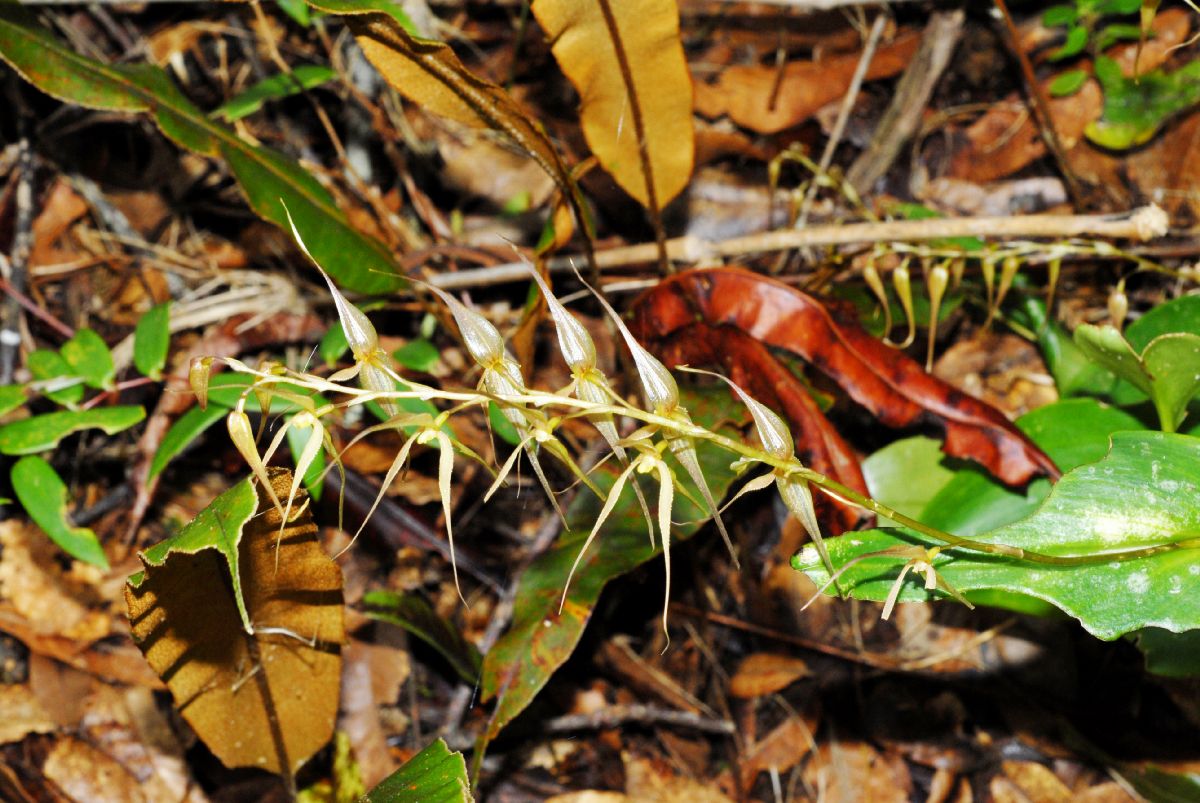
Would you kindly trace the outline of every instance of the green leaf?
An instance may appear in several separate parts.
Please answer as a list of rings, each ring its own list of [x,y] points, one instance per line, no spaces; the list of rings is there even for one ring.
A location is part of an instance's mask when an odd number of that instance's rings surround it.
[[[304,486],[314,501],[319,501],[323,488],[322,481],[326,463],[324,449],[318,451],[302,478]],[[313,435],[312,429],[301,430],[294,427],[289,427],[286,436],[293,460],[298,464],[309,437]]]
[[[474,683],[478,680],[482,659],[477,649],[461,635],[453,625],[437,614],[425,600],[416,594],[397,594],[385,591],[369,591],[364,594],[362,601],[367,617],[398,626],[425,642],[443,656],[465,682]]]
[[[211,115],[223,118],[229,122],[241,119],[259,110],[267,101],[285,98],[319,86],[335,78],[338,73],[327,65],[298,65],[290,73],[280,73],[269,77],[255,84],[215,110]]]
[[[1109,396],[1113,391],[1117,380],[1110,372],[1097,365],[1077,346],[1069,333],[1056,321],[1047,316],[1045,304],[1040,298],[1026,297],[1014,312],[1014,317],[1029,329],[1035,332],[1042,355],[1053,378],[1061,398],[1080,395],[1095,396]]]
[[[318,346],[318,352],[326,366],[332,368],[336,366],[350,348],[340,321],[336,321],[321,339]]]
[[[110,566],[95,533],[88,528],[72,526],[67,515],[67,488],[51,465],[40,457],[30,456],[17,461],[11,471],[11,480],[15,494],[28,515],[59,547],[74,558],[107,570]]]
[[[61,405],[71,406],[80,402],[84,394],[82,379],[76,376],[70,366],[57,351],[39,349],[28,354],[26,364],[36,381],[46,383],[50,383],[43,392],[50,399]]]
[[[969,464],[961,467],[954,476],[929,502],[916,518],[939,529],[966,537],[975,536],[994,528],[1016,521],[1033,512],[1050,492],[1050,483],[1044,479],[1035,480],[1022,491],[1011,489],[997,481],[981,469]],[[1110,437],[1114,432],[1143,430],[1144,426],[1133,416],[1092,399],[1071,399],[1047,405],[1025,414],[1015,423],[1064,471],[1102,459],[1108,450]]]
[[[215,423],[222,420],[250,385],[245,376],[234,373],[216,375],[211,378],[209,388],[209,404],[205,410],[197,406],[190,409],[174,422],[162,439],[150,465],[148,478],[152,479],[160,474],[168,464]],[[272,398],[270,413],[278,415],[297,411],[298,405],[291,401],[277,396]],[[285,384],[275,387],[311,397],[318,406],[324,405],[325,399],[309,390]],[[259,411],[257,400],[251,393],[247,398],[245,409],[249,412]]]
[[[6,385],[0,387],[0,417],[5,415],[26,403],[28,395],[27,389],[22,385]]]
[[[12,4],[0,3],[0,56],[37,88],[62,100],[100,110],[149,113],[167,136],[186,149],[226,162],[256,213],[288,231],[285,203],[299,230],[306,232],[306,244],[318,263],[345,289],[365,293],[385,293],[403,286],[403,279],[396,274],[388,248],[353,228],[330,195],[313,176],[279,153],[241,140],[233,131],[208,119],[174,86],[164,71],[151,65],[107,65],[73,52],[39,26],[29,12]]]
[[[1077,25],[1068,30],[1065,42],[1060,48],[1049,55],[1047,60],[1054,61],[1063,60],[1079,54],[1086,47],[1089,36],[1087,28]]]
[[[368,793],[364,799],[368,803],[472,803],[474,799],[470,791],[465,761],[460,753],[450,751],[445,742],[438,738]]]
[[[145,412],[141,406],[116,406],[77,411],[59,411],[31,417],[0,426],[0,453],[11,455],[26,455],[49,450],[56,447],[61,440],[74,432],[97,428],[111,436],[144,420]]]
[[[606,583],[661,554],[661,541],[649,545],[645,520],[632,488],[627,485],[603,528],[580,563],[560,611],[563,590],[568,574],[602,506],[601,500],[591,493],[579,493],[566,512],[568,527],[553,547],[532,563],[521,578],[515,601],[512,626],[483,659],[482,699],[499,698],[487,733],[490,739],[527,706],[574,650]],[[710,427],[726,426],[725,432],[736,438],[741,435],[728,429],[732,422],[746,419],[745,408],[732,403],[728,394],[720,390],[686,391],[684,402],[698,425]],[[697,447],[700,463],[715,499],[725,496],[734,478],[728,452],[701,442]],[[693,536],[709,517],[683,494],[677,494],[674,520],[686,522],[673,528],[672,543],[676,544]],[[605,492],[611,487],[618,469],[606,464],[589,475]],[[681,469],[677,472],[692,499],[701,497]]]
[[[440,357],[440,353],[435,345],[425,338],[420,338],[409,341],[391,354],[398,364],[404,367],[417,372],[427,373],[435,366]]]
[[[242,623],[247,632],[253,632],[244,601],[238,564],[239,560],[238,546],[245,526],[255,514],[259,500],[252,479],[247,477],[219,496],[174,536],[163,540],[141,553],[142,560],[148,566],[162,566],[172,553],[195,554],[206,549],[216,549],[228,565],[233,594]],[[144,571],[131,576],[128,582],[136,590],[145,578]]]
[[[155,380],[161,379],[162,371],[167,359],[170,335],[169,327],[170,301],[154,306],[140,318],[135,329],[134,340],[134,364],[140,373]]]
[[[985,533],[979,539],[1054,556],[1090,556],[1176,542],[1179,547],[1138,559],[1067,566],[1054,566],[958,550],[943,551],[934,562],[939,577],[960,591],[999,589],[1045,600],[1078,620],[1094,636],[1107,640],[1151,625],[1180,633],[1200,626],[1200,438],[1155,432],[1123,432],[1112,435],[1112,448],[1104,460],[1076,468],[1064,475],[1038,510],[1030,517]],[[934,545],[926,538],[904,529],[868,531],[825,541],[835,566],[881,550],[912,544]],[[900,561],[893,557],[864,558],[842,574],[839,583],[856,598],[882,600],[887,596],[900,570]],[[829,579],[815,550],[807,548],[793,559],[794,567],[805,572],[820,585]],[[910,578],[900,591],[900,601],[922,601],[943,596],[941,591],[926,591],[918,578]]]
[[[1124,150],[1148,142],[1170,117],[1200,102],[1200,61],[1194,61],[1174,72],[1169,74],[1160,69],[1142,74],[1136,78],[1125,78],[1115,60],[1101,56],[1095,59],[1094,71],[1104,93],[1104,111],[1101,119],[1090,123],[1085,130],[1086,136],[1097,145],[1114,150]]]
[[[1048,88],[1050,94],[1054,97],[1062,97],[1074,94],[1085,84],[1089,76],[1085,70],[1077,69],[1061,73],[1052,80]]]
[[[875,452],[862,462],[863,473],[871,497],[905,515],[919,517],[939,491],[957,475],[943,464],[946,455],[941,451],[941,441],[922,436],[916,436],[896,441]]]
[[[488,401],[488,414],[489,424],[494,434],[507,444],[517,446],[521,441],[521,437],[513,424],[508,420],[495,402]]]
[[[1186,416],[1188,403],[1200,390],[1200,335],[1188,333],[1169,333],[1154,338],[1139,355],[1121,333],[1111,326],[1097,327],[1085,324],[1077,328],[1074,335],[1075,342],[1084,353],[1095,362],[1131,384],[1153,400],[1163,431],[1175,432]]]
[[[1078,13],[1074,6],[1070,5],[1057,5],[1047,9],[1043,14],[1042,19],[1042,24],[1046,27],[1055,27],[1073,25],[1078,18]]]
[[[278,5],[290,18],[298,24],[304,27],[308,27],[311,21],[312,15],[308,6],[305,0],[277,0]]]
[[[1137,24],[1118,24],[1109,25],[1100,30],[1096,39],[1096,51],[1103,51],[1120,41],[1135,41],[1141,38],[1141,27]]]
[[[62,346],[61,355],[76,375],[81,376],[89,386],[99,389],[107,389],[112,386],[115,370],[111,351],[100,336],[91,328],[84,328],[77,331],[75,335]]]
[[[1200,676],[1200,630],[1193,630],[1181,633],[1174,633],[1158,628],[1146,628],[1136,635],[1136,645],[1144,654],[1147,672],[1167,677],[1191,677]]]

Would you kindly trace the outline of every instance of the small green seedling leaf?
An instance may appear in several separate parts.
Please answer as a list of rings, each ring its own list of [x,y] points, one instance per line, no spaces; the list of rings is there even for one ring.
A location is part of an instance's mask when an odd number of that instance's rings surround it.
[[[1050,94],[1054,97],[1063,97],[1071,95],[1080,90],[1086,82],[1089,76],[1085,70],[1075,69],[1061,73],[1052,80],[1048,88]]]
[[[77,411],[61,411],[35,416],[0,426],[0,453],[11,455],[27,455],[54,449],[62,439],[76,432],[89,429],[100,429],[110,436],[135,425],[145,418],[145,410],[139,406],[117,406]]]
[[[100,336],[89,327],[77,331],[75,335],[62,346],[61,351],[62,356],[75,374],[81,377],[87,385],[99,389],[107,389],[111,387],[115,376],[115,368],[111,351]]]
[[[135,329],[134,340],[134,364],[140,373],[155,380],[161,379],[163,369],[167,359],[170,335],[169,327],[170,301],[154,306],[140,318]]]
[[[5,415],[26,403],[28,396],[28,392],[24,385],[8,385],[4,386],[0,386],[0,417]]]
[[[1159,415],[1161,428],[1168,432],[1175,432],[1186,416],[1188,403],[1200,390],[1200,335],[1180,332],[1163,334],[1150,341],[1139,355],[1121,333],[1111,326],[1097,327],[1085,324],[1077,328],[1074,335],[1075,343],[1091,359],[1151,398]]]
[[[398,594],[386,591],[368,591],[363,595],[362,603],[368,617],[400,627],[425,642],[445,658],[450,665],[466,683],[474,683],[478,680],[482,659],[478,650],[449,622],[435,612],[428,602],[415,594]]]
[[[307,4],[306,0],[276,0],[281,10],[300,26],[307,27],[311,24],[312,12]]]
[[[1057,50],[1048,56],[1049,61],[1057,61],[1066,59],[1079,54],[1083,51],[1087,44],[1089,36],[1088,31],[1085,27],[1077,25],[1069,29],[1064,44]]]
[[[28,353],[26,364],[35,380],[46,385],[43,390],[44,395],[60,405],[73,406],[82,400],[84,393],[83,379],[76,376],[70,365],[57,351],[41,349]]]
[[[1114,150],[1124,150],[1146,143],[1170,117],[1200,102],[1200,61],[1194,61],[1174,72],[1169,74],[1160,69],[1132,78],[1125,77],[1116,61],[1100,55],[1095,61],[1095,76],[1100,83],[1104,94],[1104,111],[1101,119],[1090,123],[1085,130],[1086,136],[1097,145]]]
[[[229,122],[241,119],[260,110],[267,101],[285,98],[319,86],[335,78],[338,74],[331,67],[324,65],[301,65],[294,68],[291,73],[282,73],[271,76],[257,83],[218,108],[213,112],[213,116],[222,118]]]
[[[960,550],[943,550],[932,563],[940,579],[961,592],[1001,590],[1047,601],[1077,620],[1093,635],[1106,641],[1151,625],[1177,633],[1200,628],[1200,502],[1200,439],[1183,435],[1143,431],[1114,433],[1110,453],[1100,462],[1081,466],[1065,474],[1033,515],[983,534],[979,539],[1053,556],[1093,556],[1173,543],[1177,546],[1140,558],[1071,565],[1047,565]],[[858,532],[825,542],[838,567],[859,559],[838,577],[855,598],[883,601],[891,592],[900,566],[896,558],[879,555],[886,550],[936,546],[927,538],[905,529]],[[820,586],[830,579],[815,549],[805,548],[792,562]],[[900,590],[900,601],[925,601],[942,595],[911,581]]]
[[[465,762],[461,753],[451,752],[445,742],[438,738],[368,793],[364,799],[365,803],[473,803]]]
[[[62,549],[74,558],[107,570],[109,566],[103,550],[94,532],[87,528],[73,526],[67,517],[67,488],[51,465],[41,457],[29,456],[21,459],[12,467],[11,480],[16,496],[27,513],[40,528]]]

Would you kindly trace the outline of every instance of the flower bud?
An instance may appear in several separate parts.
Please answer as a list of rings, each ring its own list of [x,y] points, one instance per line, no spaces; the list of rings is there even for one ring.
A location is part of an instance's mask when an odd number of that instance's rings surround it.
[[[468,352],[477,363],[486,368],[506,357],[504,341],[496,327],[480,314],[468,308],[455,297],[436,287],[425,285],[428,289],[440,298],[448,307],[457,324]]]
[[[1124,322],[1128,312],[1128,299],[1124,291],[1124,281],[1122,280],[1111,293],[1108,299],[1107,306],[1113,326],[1120,332],[1123,328]]]
[[[584,326],[572,315],[566,309],[553,293],[549,286],[537,270],[530,264],[529,271],[541,290],[546,300],[549,312],[556,326],[560,350],[565,361],[577,377],[595,368],[597,359],[594,342]]]
[[[213,357],[193,358],[190,364],[188,378],[189,384],[198,401],[199,406],[203,411],[207,408],[209,384],[211,373],[211,367],[214,361]]]
[[[227,428],[231,440],[251,469],[255,476],[266,490],[276,508],[282,513],[283,508],[275,492],[264,464],[258,452],[255,437],[247,414],[240,407],[230,411],[226,418]]]

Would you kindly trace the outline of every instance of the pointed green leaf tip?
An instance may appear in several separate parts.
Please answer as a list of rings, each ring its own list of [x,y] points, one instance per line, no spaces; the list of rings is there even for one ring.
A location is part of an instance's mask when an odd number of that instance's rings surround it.
[[[471,795],[465,762],[461,753],[450,751],[443,739],[437,739],[406,763],[367,794],[364,799],[368,803],[460,803],[473,803],[474,799]]]
[[[175,535],[142,552],[140,557],[147,568],[161,566],[171,553],[195,554],[205,549],[216,549],[223,555],[229,568],[234,597],[246,631],[253,632],[244,602],[239,569],[238,547],[245,526],[257,511],[258,495],[249,476],[223,493]],[[128,583],[135,588],[139,587],[145,575],[140,572],[130,577]]]

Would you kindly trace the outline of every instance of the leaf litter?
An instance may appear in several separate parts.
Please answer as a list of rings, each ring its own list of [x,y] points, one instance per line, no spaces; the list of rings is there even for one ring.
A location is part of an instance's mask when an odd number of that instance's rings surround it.
[[[383,3],[318,3],[327,16],[247,9],[165,22],[149,9],[92,9],[55,17],[56,43],[16,10],[0,21],[5,59],[58,98],[143,110],[162,130],[82,115],[78,132],[37,138],[32,257],[18,379],[53,379],[67,371],[85,380],[49,393],[22,395],[0,425],[20,434],[65,409],[70,421],[12,448],[45,460],[66,487],[55,521],[20,512],[0,530],[0,797],[89,799],[264,799],[286,791],[273,774],[238,775],[220,766],[247,764],[296,774],[305,795],[363,790],[409,761],[447,769],[447,789],[466,800],[470,768],[482,794],[516,799],[1125,798],[1108,770],[1152,798],[1154,789],[1194,783],[1195,757],[1138,724],[1138,694],[1186,700],[1179,682],[1143,675],[1141,657],[1128,644],[1103,645],[1013,597],[1001,608],[897,605],[888,619],[825,597],[800,614],[816,587],[787,560],[820,533],[854,534],[869,518],[858,508],[817,492],[789,518],[764,492],[727,502],[772,477],[729,467],[730,455],[685,443],[651,455],[621,402],[641,397],[671,413],[670,387],[646,358],[712,369],[733,381],[666,373],[694,421],[754,445],[773,426],[739,391],[787,420],[797,458],[856,492],[868,490],[860,462],[894,437],[870,420],[943,433],[921,457],[955,478],[907,500],[977,493],[987,510],[1026,510],[1048,489],[1064,447],[1007,419],[1054,398],[1054,334],[1006,329],[1014,304],[1044,293],[1045,258],[1005,278],[1003,256],[991,281],[1009,282],[1003,308],[972,261],[964,277],[937,245],[874,259],[902,325],[903,286],[891,276],[911,275],[916,345],[905,353],[856,332],[856,319],[824,292],[862,283],[860,246],[830,249],[801,273],[767,279],[774,258],[750,250],[739,267],[694,271],[658,283],[650,255],[597,286],[637,338],[627,343],[571,275],[542,270],[539,235],[588,266],[583,231],[596,230],[603,249],[651,240],[656,205],[673,233],[718,241],[780,225],[816,185],[810,221],[870,220],[919,200],[945,215],[959,208],[941,187],[1002,215],[1067,203],[1025,92],[987,21],[969,17],[962,49],[926,108],[923,130],[880,183],[855,198],[838,185],[911,63],[927,10],[897,6],[856,97],[846,98],[873,12],[808,16],[771,7],[652,4],[630,27],[625,3],[598,3],[572,20],[573,3],[536,2],[528,13],[467,6],[438,24],[382,16]],[[475,386],[447,316],[429,294],[388,294],[397,273],[438,288],[442,276],[471,275],[511,260],[513,242],[537,269],[557,330],[524,313],[530,278],[496,289],[470,280],[450,295],[504,338],[520,328],[514,374],[497,352],[484,355],[487,393],[560,390],[612,404],[611,413],[561,420],[528,405],[516,418],[517,449],[492,436],[485,412],[456,413],[440,440],[441,423],[387,408],[378,425],[358,403],[333,419],[250,405],[240,434],[244,450],[261,458],[257,491],[222,427],[196,429],[143,481],[173,423],[189,412],[188,368],[195,356],[302,367],[340,310],[280,227],[282,197],[337,292],[368,313],[377,348],[418,340],[443,353],[435,375],[397,373],[440,391]],[[1085,74],[1049,111],[1096,211],[1121,212],[1150,198],[1170,211],[1175,234],[1193,224],[1195,113],[1188,102],[1133,120],[1129,143],[1095,137],[1097,121],[1117,119],[1138,72],[1181,82],[1196,57],[1190,9],[1163,8],[1152,19],[1152,36],[1055,63],[1061,33],[1021,8],[1022,42],[1051,88],[1062,70]],[[1134,340],[1133,321],[1181,291],[1194,258],[1186,236],[1143,251],[1176,273],[1130,272],[1107,259],[1069,257],[1061,267],[1054,314],[1101,328],[1117,281],[1127,293],[1136,368],[1126,377],[1158,403],[1163,419],[1190,433],[1192,387],[1159,376],[1162,344]],[[16,146],[0,151],[0,253],[11,254],[21,213]],[[328,462],[321,500],[276,472],[327,445],[346,460]],[[850,124],[829,175],[815,176],[789,153],[818,153],[848,103]],[[46,536],[92,532],[111,569],[64,555]],[[923,288],[938,274],[967,300],[930,326]],[[100,99],[47,73],[38,56],[76,67],[87,57]],[[303,82],[329,81],[302,96],[253,45],[272,37]],[[610,6],[632,72],[632,96],[605,38],[601,6]],[[897,559],[880,582],[880,598],[926,593],[926,571],[900,586]],[[256,83],[259,94],[233,129],[208,116]],[[229,488],[240,489],[242,509],[230,522],[202,512]],[[29,90],[21,116],[43,128],[57,104]],[[1193,733],[1185,704],[1161,703],[1172,735]],[[154,343],[135,329],[146,312],[170,301]],[[128,68],[133,41],[148,41],[155,73]],[[512,471],[489,490],[492,479],[458,444]],[[1145,595],[1158,579],[1120,572],[1121,589]],[[596,353],[572,359],[563,340],[587,332]],[[132,415],[123,433],[86,428],[88,421]],[[1033,692],[1015,699],[993,683],[1000,672]],[[1115,677],[1136,678],[1098,704],[1093,692]],[[356,573],[343,609],[337,563]],[[1064,740],[1047,715],[1070,721],[1083,735]],[[650,558],[671,545],[671,582]],[[1113,336],[1087,341],[1109,355],[1124,353]],[[143,569],[125,620],[125,579]],[[931,384],[920,361],[932,354],[943,382]],[[1124,408],[1148,427],[1154,404]],[[295,457],[283,448],[284,428],[298,433]],[[375,510],[351,552],[336,554]],[[630,491],[603,495],[628,470]]]

